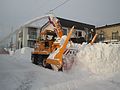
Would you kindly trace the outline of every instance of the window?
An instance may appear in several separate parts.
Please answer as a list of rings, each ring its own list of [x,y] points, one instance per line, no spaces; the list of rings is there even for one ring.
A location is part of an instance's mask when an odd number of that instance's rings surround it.
[[[32,39],[36,39],[37,37],[37,29],[35,28],[30,28],[29,26],[28,30],[29,38]]]
[[[76,34],[75,32],[76,37],[82,37],[83,35],[81,34],[83,34],[82,30],[76,30]]]
[[[102,33],[100,34],[99,35],[99,41],[104,41],[105,37],[104,39],[104,34]]]
[[[33,40],[28,40],[28,47],[29,47],[33,48],[35,44],[35,41]]]
[[[105,40],[104,33],[101,29],[99,36],[99,41],[104,41]]]
[[[78,31],[78,37],[81,37],[82,36],[82,32],[80,31]]]
[[[28,36],[30,37],[28,38],[32,39],[36,39],[37,37],[37,35],[32,34]]]
[[[19,33],[19,37],[22,38],[23,36],[23,31],[22,31]]]
[[[112,32],[112,39],[118,39],[118,31],[116,32]]]
[[[68,29],[67,28],[63,28],[63,35],[67,35],[68,31]]]

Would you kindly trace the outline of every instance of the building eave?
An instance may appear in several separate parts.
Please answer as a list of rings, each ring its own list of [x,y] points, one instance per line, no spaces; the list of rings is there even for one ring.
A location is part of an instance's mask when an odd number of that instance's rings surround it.
[[[84,26],[85,27],[91,29],[95,29],[95,26],[93,25],[88,24],[75,21],[61,18],[60,17],[56,17],[59,19],[62,26],[63,27],[67,27],[72,28],[70,27],[75,26],[75,29],[85,30]]]
[[[116,26],[120,26],[120,23],[116,23],[114,24],[106,25],[98,27],[96,27],[96,30],[103,29],[103,28],[107,28]]]

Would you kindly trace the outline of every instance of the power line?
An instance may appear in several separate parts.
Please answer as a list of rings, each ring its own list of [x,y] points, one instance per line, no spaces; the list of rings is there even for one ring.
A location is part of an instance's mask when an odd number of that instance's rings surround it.
[[[48,13],[52,12],[58,8],[65,4],[69,1],[71,0],[65,0],[64,2],[54,8],[50,10],[49,11]]]

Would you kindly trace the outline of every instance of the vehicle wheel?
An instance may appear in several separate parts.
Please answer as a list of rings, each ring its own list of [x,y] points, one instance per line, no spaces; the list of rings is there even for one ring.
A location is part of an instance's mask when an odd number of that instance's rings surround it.
[[[31,59],[32,63],[34,63],[35,65],[34,58],[33,56]]]
[[[43,61],[43,67],[50,69],[52,69],[51,65],[46,63],[46,57]]]
[[[43,59],[42,65],[44,65],[42,66],[46,68],[47,65],[46,60],[47,59]]]
[[[33,64],[37,64],[37,58],[33,57],[32,56],[31,60]]]
[[[43,58],[40,54],[38,57],[37,63],[38,65],[42,65],[43,62]]]

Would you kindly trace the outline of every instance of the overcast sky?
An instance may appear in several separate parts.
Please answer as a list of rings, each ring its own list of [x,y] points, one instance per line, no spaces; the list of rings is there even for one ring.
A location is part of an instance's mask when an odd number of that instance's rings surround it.
[[[53,11],[55,15],[60,17],[72,20],[86,23],[91,24],[97,26],[101,26],[103,25],[116,23],[120,23],[120,0],[70,0],[65,4]],[[11,31],[12,26],[14,30],[21,25],[27,21],[38,16],[42,16],[50,10],[54,8],[64,2],[66,0],[0,0],[0,38],[2,38],[9,34]]]

